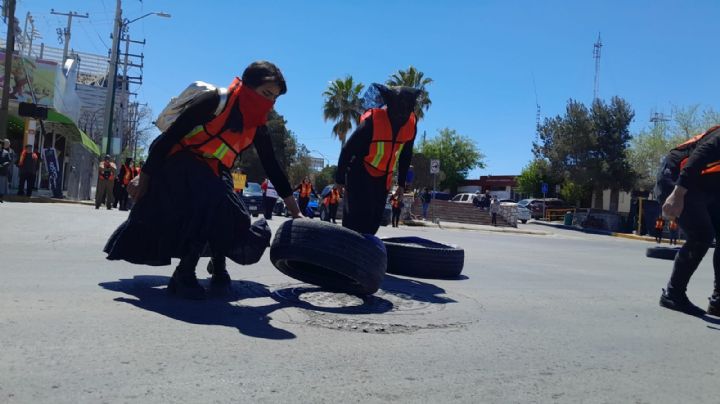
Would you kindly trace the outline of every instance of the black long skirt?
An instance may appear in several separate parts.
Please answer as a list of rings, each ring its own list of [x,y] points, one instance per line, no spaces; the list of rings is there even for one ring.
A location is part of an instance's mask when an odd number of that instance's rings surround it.
[[[171,258],[181,258],[192,254],[225,256],[238,263],[245,265],[257,262],[269,244],[270,230],[264,220],[260,220],[251,226],[249,212],[239,196],[234,192],[232,178],[228,170],[221,169],[218,177],[204,160],[189,152],[181,151],[167,158],[161,169],[151,178],[147,193],[134,206],[127,220],[118,227],[108,241],[104,249],[109,260],[124,260],[132,263],[157,266],[171,264]]]

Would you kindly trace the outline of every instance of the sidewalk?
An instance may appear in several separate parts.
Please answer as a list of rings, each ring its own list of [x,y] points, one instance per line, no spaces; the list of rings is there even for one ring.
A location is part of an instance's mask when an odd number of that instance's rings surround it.
[[[482,231],[506,233],[524,234],[548,236],[554,233],[535,230],[520,229],[511,227],[497,227],[489,225],[483,225],[460,223],[443,221],[438,224],[431,221],[419,220],[404,220],[402,223],[408,226],[415,226],[432,227],[446,229],[454,229],[469,230]]]
[[[533,224],[557,228],[567,230],[577,231],[589,234],[603,235],[628,239],[643,241],[656,242],[655,238],[651,236],[645,236],[627,233],[621,233],[603,230],[593,229],[588,229],[575,226],[570,226],[555,222],[547,222],[535,220]],[[684,244],[684,240],[678,240],[678,245]],[[667,242],[667,240],[663,240],[663,244]]]
[[[56,203],[77,204],[81,205],[94,206],[94,201],[90,200],[76,200],[53,198],[50,190],[35,190],[30,198],[23,196],[16,195],[17,189],[11,189],[11,192],[3,197],[4,202],[35,203]]]
[[[547,236],[555,233],[534,230],[511,228],[513,227],[497,227],[486,225],[480,225],[450,222],[443,221],[438,224],[430,221],[416,220],[406,220],[402,223],[409,226],[419,226],[452,229],[483,231],[521,234],[540,235]],[[538,221],[537,220],[530,222],[533,224],[545,226],[558,229],[582,232],[588,234],[602,235],[655,243],[655,238],[650,236],[639,236],[634,234],[620,233],[602,230],[592,229],[586,229],[574,226],[569,226],[558,223]],[[684,244],[684,240],[678,240],[678,245]],[[667,240],[663,240],[663,244],[667,244]]]

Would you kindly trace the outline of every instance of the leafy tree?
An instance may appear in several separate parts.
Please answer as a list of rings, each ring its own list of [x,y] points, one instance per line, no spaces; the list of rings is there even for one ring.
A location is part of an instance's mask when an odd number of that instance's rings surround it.
[[[550,164],[545,159],[535,159],[528,164],[517,178],[518,191],[522,194],[533,197],[537,196],[541,196],[542,183],[548,183],[551,197],[554,192],[554,186],[560,182],[553,178],[550,169]]]
[[[672,107],[672,120],[668,122],[658,122],[650,128],[644,128],[632,138],[629,153],[629,158],[633,168],[639,175],[636,187],[648,191],[653,189],[656,179],[656,175],[663,157],[675,146],[682,143],[691,137],[702,132],[711,127],[720,124],[720,113],[709,107],[701,110],[699,105],[692,105],[688,107]]]
[[[290,166],[295,160],[297,149],[296,139],[290,130],[286,126],[286,122],[283,117],[273,110],[268,115],[267,127],[276,157],[281,168],[286,172]],[[242,153],[239,164],[247,174],[249,182],[261,182],[266,176],[265,172],[254,147],[251,147]]]
[[[485,156],[479,149],[475,142],[470,138],[459,134],[453,129],[446,128],[438,131],[438,135],[424,143],[420,152],[430,159],[436,159],[440,160],[440,167],[445,176],[440,185],[441,188],[449,188],[452,192],[456,192],[459,183],[467,177],[469,171],[474,168],[485,168],[484,160]]]
[[[362,102],[359,95],[363,88],[363,84],[354,82],[352,76],[348,75],[343,79],[337,79],[330,82],[328,87],[322,94],[324,98],[323,112],[324,120],[327,121],[331,120],[336,122],[331,133],[341,141],[341,147],[345,145],[346,138],[353,125],[357,125],[362,113]]]
[[[575,205],[576,206],[581,206],[583,202],[589,198],[592,191],[589,186],[582,186],[573,182],[567,179],[561,187],[560,191],[560,195],[562,199]]]
[[[579,102],[572,100],[568,101],[565,115],[547,119],[538,129],[538,141],[534,142],[533,148],[536,158],[547,159],[553,175],[573,183],[583,190],[593,189],[598,197],[602,198],[602,189],[612,189],[611,208],[616,208],[620,189],[630,189],[634,183],[635,175],[628,161],[627,151],[631,137],[628,127],[635,114],[627,103],[619,97],[613,97],[609,105],[599,100],[594,102],[591,110]]]
[[[337,166],[332,165],[324,167],[319,173],[315,174],[314,185],[317,192],[320,193],[328,185],[335,184],[335,174],[337,170]]]
[[[675,141],[679,140],[678,144],[694,136],[703,132],[710,127],[720,124],[720,113],[709,107],[701,110],[700,104],[696,104],[686,107],[673,106],[672,111],[672,124],[669,129]]]
[[[430,160],[423,152],[418,152],[413,154],[411,162],[414,173],[413,188],[422,189],[428,187],[432,188],[433,182],[432,174],[430,174]]]
[[[304,144],[300,144],[297,148],[297,151],[293,162],[288,169],[287,175],[291,185],[294,186],[300,183],[305,177],[309,177],[312,173],[310,152]]]
[[[630,190],[635,184],[637,177],[628,159],[628,150],[630,141],[632,137],[629,131],[629,126],[634,116],[634,112],[628,103],[620,97],[613,97],[609,105],[600,100],[594,102],[592,108],[592,115],[597,145],[595,153],[597,164],[596,168],[597,172],[594,187],[596,199],[595,206],[602,206],[602,192],[605,188],[611,190],[609,211],[617,211],[619,202],[619,190]]]
[[[400,70],[390,76],[390,77],[386,82],[387,85],[394,86],[404,86],[416,88],[422,91],[421,95],[416,106],[415,113],[419,122],[424,116],[424,111],[428,110],[432,103],[429,97],[430,96],[425,87],[433,82],[433,79],[424,77],[424,73],[419,71],[415,67],[411,66],[406,70]]]

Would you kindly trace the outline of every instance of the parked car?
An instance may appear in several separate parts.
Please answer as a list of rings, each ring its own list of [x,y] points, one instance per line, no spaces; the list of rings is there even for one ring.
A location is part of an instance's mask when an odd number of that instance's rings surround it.
[[[313,195],[310,195],[310,199],[307,208],[306,212],[301,212],[305,217],[312,218],[318,215],[318,210],[319,202],[318,198]],[[279,197],[273,209],[274,214],[289,217],[290,215],[283,200]],[[296,201],[297,201],[299,197],[299,193],[297,191],[292,194]]]
[[[544,209],[557,209],[572,208],[566,202],[560,199],[556,198],[546,198],[545,200],[541,199],[530,199],[521,201],[518,203],[525,201],[530,201],[524,205],[530,210],[532,218],[543,218]]]
[[[520,220],[524,225],[529,220],[532,218],[531,211],[526,207],[517,204],[517,214],[518,220]]]
[[[262,190],[260,184],[252,182],[248,182],[242,193],[241,198],[245,204],[252,216],[257,217],[263,210],[263,199]]]
[[[472,204],[473,200],[476,196],[476,194],[472,193],[461,193],[456,195],[449,201],[451,202]]]

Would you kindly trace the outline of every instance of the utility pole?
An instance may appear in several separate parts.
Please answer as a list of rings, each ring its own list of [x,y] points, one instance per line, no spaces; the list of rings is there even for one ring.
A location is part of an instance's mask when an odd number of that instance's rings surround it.
[[[106,154],[113,154],[113,152],[119,152],[112,149],[112,143],[114,139],[112,127],[116,84],[117,66],[121,28],[123,24],[122,17],[121,0],[116,0],[116,7],[114,27],[112,39],[113,39],[111,50],[109,70],[106,82],[107,88],[103,129],[105,133],[106,147]]]
[[[6,0],[5,2],[7,6],[7,18],[8,24],[5,54],[4,73],[4,79],[2,91],[2,98],[0,102],[0,133],[2,138],[8,138],[7,133],[9,98],[10,85],[12,68],[12,60],[14,52],[15,42],[15,10],[16,0]]]
[[[593,102],[598,98],[599,90],[599,81],[600,67],[601,49],[603,45],[601,41],[600,33],[599,32],[597,41],[594,45],[593,52],[593,57],[595,60],[595,70],[594,83]]]
[[[71,26],[73,17],[85,18],[89,18],[88,12],[83,15],[73,11],[67,13],[63,13],[57,12],[53,9],[51,9],[51,14],[56,15],[63,15],[68,17],[67,23],[67,27],[64,31],[64,39],[63,60],[63,64],[67,60],[68,56],[68,51],[71,34]]]
[[[142,84],[142,75],[135,77],[128,77],[128,69],[131,67],[143,68],[144,55],[142,54],[138,55],[129,53],[130,51],[130,43],[145,45],[145,40],[139,41],[131,39],[129,35],[123,35],[120,40],[125,42],[125,52],[118,54],[124,56],[122,77],[120,81],[122,89],[120,99],[122,100],[123,106],[121,109],[121,115],[126,118],[130,112],[129,97],[130,93],[129,89],[131,84]],[[119,131],[122,134],[130,133],[127,129],[127,123],[131,121],[127,119],[122,119],[122,126]],[[130,56],[140,58],[140,64],[137,64],[130,61]],[[127,26],[123,27],[127,29]]]
[[[26,50],[26,56],[31,58],[32,52],[32,43],[35,38],[43,38],[36,29],[34,24],[34,20],[30,12],[27,12],[23,32],[22,40],[23,50]],[[28,33],[28,22],[30,25],[30,30]]]

